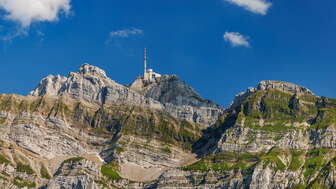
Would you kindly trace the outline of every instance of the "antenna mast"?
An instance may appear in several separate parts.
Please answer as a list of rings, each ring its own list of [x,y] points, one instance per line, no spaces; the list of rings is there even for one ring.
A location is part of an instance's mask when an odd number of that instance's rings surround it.
[[[144,52],[144,77],[147,72],[147,50],[145,47]]]

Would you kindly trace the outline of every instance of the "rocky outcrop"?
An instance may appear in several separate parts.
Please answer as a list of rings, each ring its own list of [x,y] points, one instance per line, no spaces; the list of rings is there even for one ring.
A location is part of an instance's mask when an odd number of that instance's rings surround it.
[[[279,81],[275,81],[268,80],[264,81],[261,81],[258,86],[257,89],[258,90],[278,90],[282,92],[299,95],[306,94],[314,95],[310,90],[304,87],[300,86],[287,82]]]
[[[158,82],[146,82],[139,78],[129,87],[119,84],[107,77],[105,72],[99,68],[88,64],[85,64],[80,67],[79,72],[71,72],[68,77],[54,76],[49,76],[43,79],[37,87],[33,91],[28,94],[31,96],[42,96],[46,95],[51,96],[61,96],[66,95],[76,99],[79,99],[94,103],[110,105],[127,105],[146,106],[166,111],[167,112],[174,117],[207,125],[211,125],[216,121],[218,117],[223,111],[221,107],[207,100],[205,100],[190,87],[181,81],[175,76],[164,76],[156,81]]]
[[[335,183],[335,178],[329,178],[333,171],[325,167],[333,166],[335,147],[334,139],[336,135],[335,129],[336,123],[336,100],[328,98],[315,96],[310,90],[287,82],[271,81],[263,81],[255,88],[250,88],[245,92],[238,95],[232,105],[226,111],[224,116],[212,127],[207,130],[200,141],[194,145],[194,151],[198,153],[203,159],[186,168],[194,172],[209,170],[225,171],[239,169],[243,176],[240,181],[245,185],[237,188],[289,188],[293,187],[312,188],[332,187],[331,183]],[[251,156],[251,161],[241,161],[246,157]],[[194,183],[185,180],[185,187]],[[227,157],[236,157],[239,159],[231,160]]]
[[[163,77],[157,78],[153,81],[145,81],[140,77],[135,80],[129,87],[134,90],[139,92],[148,98],[153,99],[162,103],[165,108],[165,110],[175,117],[184,119],[198,123],[207,124],[207,125],[215,123],[218,118],[223,112],[223,108],[216,104],[208,100],[204,99],[192,88],[185,83],[180,80],[176,75],[164,75]]]
[[[145,182],[152,181],[156,179],[166,170],[173,168],[179,167],[189,163],[193,163],[196,160],[194,155],[175,147],[175,146],[163,143],[157,140],[152,140],[149,143],[146,139],[133,136],[122,136],[116,144],[110,149],[101,153],[102,157],[105,159],[111,158],[119,164],[121,168],[120,171],[120,175],[124,178],[132,180],[141,181]]]
[[[285,82],[273,81],[261,81],[257,88],[250,88],[244,93],[239,94],[232,105],[227,111],[226,119],[222,121],[222,126],[214,129],[222,133],[216,141],[214,145],[204,145],[211,146],[210,152],[221,152],[225,151],[236,152],[259,152],[268,150],[275,147],[283,149],[298,149],[305,150],[315,148],[335,148],[334,141],[334,136],[336,136],[335,127],[335,122],[332,121],[334,114],[333,112],[336,107],[334,101],[316,96],[308,89]],[[330,115],[322,119],[317,119],[322,115]],[[334,107],[329,107],[332,103]]]
[[[193,171],[184,171],[180,169],[170,169],[160,176],[157,182],[153,183],[150,188],[189,188],[208,189],[225,188],[229,188],[236,189],[244,187],[243,178],[239,173],[234,171],[230,171],[223,173],[218,172],[214,171],[205,172]]]
[[[152,108],[161,108],[161,104],[153,100],[145,97],[137,93],[132,91],[126,87],[117,83],[106,76],[106,72],[99,68],[88,64],[85,64],[80,67],[79,72],[71,72],[68,77],[54,76],[49,76],[43,79],[37,87],[33,91],[28,94],[31,96],[61,96],[66,95],[76,99],[84,100],[91,103],[105,104],[109,105],[113,104],[140,105],[146,105]]]
[[[102,107],[95,103],[90,103],[65,96],[59,97],[44,96],[40,97],[26,97],[15,95],[0,95],[0,156],[0,164],[12,165],[5,168],[11,171],[3,175],[7,182],[14,182],[19,186],[23,185],[50,188],[101,188],[106,185],[121,187],[145,187],[144,182],[151,182],[160,176],[165,170],[183,165],[194,160],[194,156],[189,153],[192,144],[200,138],[202,126],[183,120],[178,120],[161,111],[147,107],[116,105]],[[109,165],[110,161],[121,167],[117,170],[110,170],[108,166],[104,174],[101,168],[103,164]],[[19,173],[21,168],[17,167],[18,162],[23,162],[24,168],[29,174],[29,178]],[[139,181],[133,183],[129,180]],[[111,176],[110,171],[115,174]],[[16,182],[15,177],[19,175]]]
[[[244,92],[242,92],[236,95],[234,100],[229,108],[230,109],[231,109],[235,108],[241,104],[250,96],[254,94],[258,91],[266,91],[273,90],[280,91],[284,93],[293,95],[297,96],[306,95],[310,95],[314,96],[314,94],[308,89],[304,87],[300,86],[288,82],[278,81],[266,80],[260,82],[257,87],[253,87],[249,88]]]
[[[48,183],[44,188],[55,189],[68,189],[72,188],[93,189],[99,189],[103,187],[101,184],[97,183],[97,180],[99,180],[100,172],[100,166],[94,162],[80,157],[76,158],[69,159],[63,162],[57,171],[54,176]]]

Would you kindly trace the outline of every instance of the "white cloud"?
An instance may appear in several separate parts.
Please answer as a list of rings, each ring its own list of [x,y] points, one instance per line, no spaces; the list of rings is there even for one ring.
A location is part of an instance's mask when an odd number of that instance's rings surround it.
[[[241,34],[237,32],[225,32],[224,36],[223,36],[225,41],[229,42],[231,45],[231,46],[235,47],[242,46],[246,47],[250,47],[250,45],[248,41],[248,37],[246,37]]]
[[[247,10],[257,14],[266,15],[268,10],[271,6],[272,5],[271,3],[266,1],[267,0],[224,0],[226,1],[237,5],[246,9]]]
[[[20,23],[22,27],[28,27],[31,23],[36,22],[42,22],[46,21],[50,22],[59,20],[58,19],[60,12],[69,13],[71,7],[70,4],[70,0],[0,0],[0,8],[5,11],[5,18]]]
[[[126,29],[115,31],[110,32],[110,38],[128,38],[129,36],[138,35],[142,35],[143,33],[144,32],[140,29],[134,28],[130,28],[132,29]]]

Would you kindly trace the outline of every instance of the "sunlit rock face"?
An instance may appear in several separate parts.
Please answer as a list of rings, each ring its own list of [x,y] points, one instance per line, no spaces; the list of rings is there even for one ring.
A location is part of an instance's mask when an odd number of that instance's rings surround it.
[[[191,87],[182,81],[175,75],[164,75],[163,77],[157,78],[153,81],[149,82],[145,81],[141,78],[137,78],[130,86],[130,88],[143,94],[145,97],[153,99],[160,102],[164,107],[167,112],[176,117],[181,118],[198,123],[209,125],[215,123],[218,118],[223,112],[223,108],[216,104],[210,101],[203,98]]]
[[[204,99],[192,88],[173,75],[167,75],[148,81],[138,77],[129,87],[119,84],[107,77],[104,71],[94,66],[83,64],[77,72],[70,73],[67,77],[57,76],[47,76],[28,96],[10,95],[0,95],[0,184],[9,188],[50,188],[54,189],[87,188],[205,188],[253,188],[257,189],[272,188],[333,188],[335,184],[336,156],[336,99],[316,96],[308,89],[291,83],[279,81],[262,81],[255,87],[238,94],[231,105],[225,110],[212,102]]]
[[[80,99],[93,103],[104,104],[121,104],[141,106],[146,106],[163,110],[167,112],[174,117],[206,125],[212,125],[223,111],[221,107],[208,100],[203,99],[196,91],[173,75],[168,75],[158,78],[153,81],[146,81],[141,78],[137,78],[129,87],[119,84],[107,77],[105,71],[97,67],[87,64],[80,66],[79,72],[71,72],[68,77],[56,76],[49,76],[43,79],[33,91],[28,94],[31,96],[41,96],[45,95],[52,96],[58,96],[67,95],[73,98]]]
[[[137,93],[132,91],[126,87],[117,83],[106,76],[106,72],[97,67],[88,64],[84,64],[79,68],[79,72],[73,72],[69,73],[68,77],[54,76],[49,76],[43,79],[42,80],[35,90],[29,93],[29,95],[34,96],[41,96],[45,95],[50,96],[58,96],[67,95],[74,98],[87,101],[91,103],[108,104],[118,104],[141,105],[147,105],[160,107],[160,104],[151,99],[148,99]]]

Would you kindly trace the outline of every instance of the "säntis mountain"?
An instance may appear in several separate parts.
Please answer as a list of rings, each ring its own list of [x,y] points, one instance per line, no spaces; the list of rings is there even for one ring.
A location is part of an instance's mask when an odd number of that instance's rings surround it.
[[[10,95],[0,95],[0,188],[50,188],[54,189],[81,188],[93,189],[100,188],[324,188],[334,188],[336,180],[336,99],[315,96],[309,89],[289,83],[278,81],[262,81],[257,86],[237,95],[231,106],[226,109],[208,100],[202,98],[197,92],[174,75],[166,75],[150,81],[138,78],[128,86],[121,85],[107,77],[104,71],[94,66],[83,64],[77,72],[71,72],[67,77],[59,76],[49,76],[43,79],[28,96]]]

